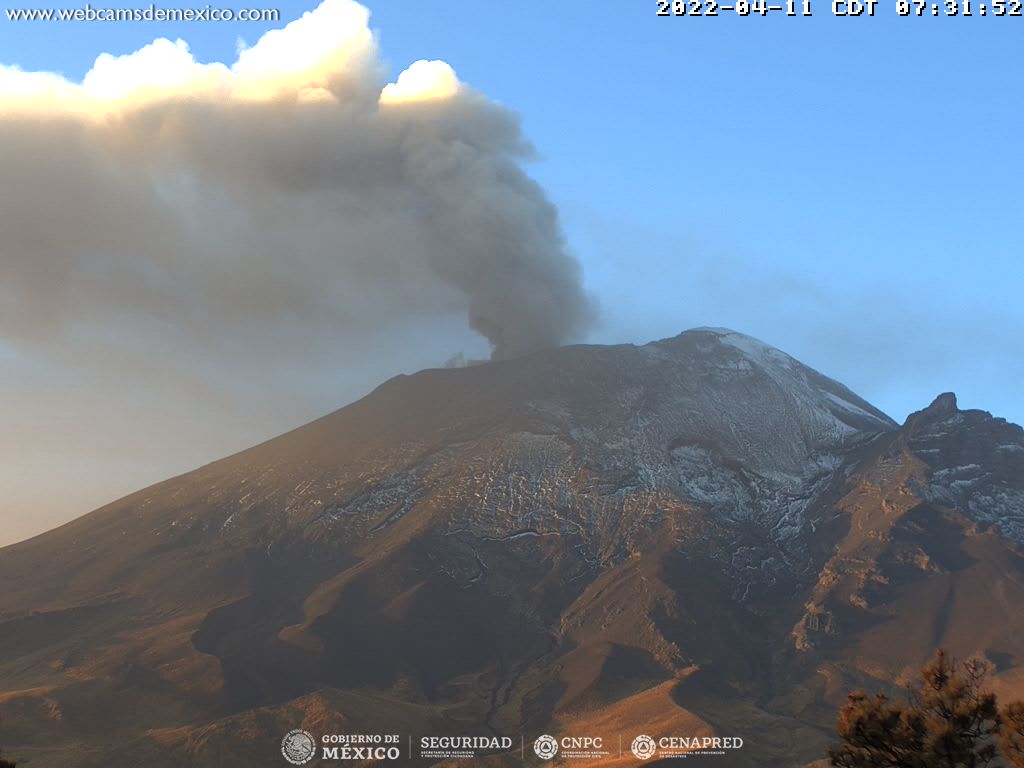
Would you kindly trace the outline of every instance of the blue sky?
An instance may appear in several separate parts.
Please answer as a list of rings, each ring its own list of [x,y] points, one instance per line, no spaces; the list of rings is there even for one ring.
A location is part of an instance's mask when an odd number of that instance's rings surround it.
[[[1020,18],[900,18],[890,6],[879,6],[874,18],[837,18],[820,2],[811,18],[656,18],[653,4],[551,4],[540,14],[532,4],[504,4],[501,14],[483,16],[468,3],[376,6],[385,52],[399,61],[418,51],[445,56],[465,79],[516,108],[544,158],[533,170],[562,209],[569,236],[607,313],[600,339],[659,337],[692,325],[727,325],[763,338],[846,382],[900,420],[943,389],[960,392],[962,404],[1022,421],[1024,368],[1020,216],[1024,155],[1018,127],[1022,124]]]
[[[658,18],[653,3],[475,3],[451,0],[433,3],[367,3],[392,77],[417,59],[443,59],[470,85],[517,113],[538,157],[527,168],[558,207],[571,250],[583,265],[586,287],[601,303],[600,323],[587,339],[596,342],[642,342],[701,325],[728,326],[765,340],[843,382],[900,421],[944,390],[957,391],[961,403],[1022,423],[1024,371],[1020,210],[1023,170],[1020,18],[897,17],[894,2],[879,4],[874,18],[836,18],[822,0],[812,0],[814,17]],[[158,37],[185,38],[197,60],[232,62],[240,38],[251,45],[273,24],[156,23],[0,24],[0,63],[81,79],[99,53],[129,54]],[[154,480],[286,427],[286,419],[309,418],[364,392],[379,375],[418,365],[395,356],[345,388],[331,366],[304,383],[310,403],[255,428],[250,421],[189,460],[178,454],[156,456],[132,478]],[[312,8],[315,3],[281,2],[284,23]],[[181,439],[194,445],[197,432]]]

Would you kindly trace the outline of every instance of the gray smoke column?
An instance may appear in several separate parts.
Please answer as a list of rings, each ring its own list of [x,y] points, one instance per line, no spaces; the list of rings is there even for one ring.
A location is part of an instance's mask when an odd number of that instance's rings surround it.
[[[419,61],[386,85],[367,9],[347,0],[326,0],[319,8],[243,50],[232,65],[197,63],[183,41],[159,40],[128,56],[101,55],[81,84],[53,75],[0,67],[0,330],[14,341],[65,334],[108,340],[171,338],[181,348],[191,339],[228,346],[253,345],[269,353],[301,336],[310,346],[338,331],[352,336],[398,320],[465,312],[472,327],[490,341],[495,357],[509,357],[573,340],[587,331],[595,311],[582,289],[579,266],[567,251],[556,211],[521,165],[532,156],[515,115],[459,81],[444,61]]]

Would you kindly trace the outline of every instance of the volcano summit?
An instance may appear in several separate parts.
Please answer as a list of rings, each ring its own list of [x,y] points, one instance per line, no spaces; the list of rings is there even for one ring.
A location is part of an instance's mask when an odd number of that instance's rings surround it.
[[[935,645],[991,659],[1000,690],[1024,691],[1024,431],[983,411],[961,411],[950,393],[899,425],[845,387],[756,339],[723,329],[699,329],[643,346],[573,346],[465,368],[429,370],[390,380],[362,400],[264,444],[128,496],[47,534],[0,550],[0,745],[31,767],[280,765],[280,738],[290,731],[470,736],[591,734],[628,743],[639,734],[739,738],[743,744],[722,766],[795,766],[820,758],[831,739],[836,708],[851,687],[888,685],[927,659]],[[514,753],[489,759],[519,765],[518,737]],[[628,749],[604,762],[635,763]]]

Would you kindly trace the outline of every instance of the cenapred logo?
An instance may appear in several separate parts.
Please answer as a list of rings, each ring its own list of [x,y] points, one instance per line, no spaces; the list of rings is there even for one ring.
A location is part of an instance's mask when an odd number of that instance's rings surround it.
[[[281,748],[282,755],[291,765],[304,765],[315,757],[317,746],[316,741],[312,734],[302,729],[293,729],[283,738]]]
[[[631,751],[638,759],[647,760],[656,756],[660,758],[680,758],[694,755],[705,756],[719,756],[728,754],[728,751],[741,749],[745,743],[741,737],[703,736],[662,736],[656,740],[647,734],[635,737],[631,745]]]
[[[552,735],[542,735],[535,740],[533,748],[537,756],[545,760],[552,759],[558,752],[558,742]]]
[[[639,735],[633,741],[631,745],[631,750],[635,757],[642,760],[647,760],[654,756],[657,749],[657,745],[654,739],[647,735]]]

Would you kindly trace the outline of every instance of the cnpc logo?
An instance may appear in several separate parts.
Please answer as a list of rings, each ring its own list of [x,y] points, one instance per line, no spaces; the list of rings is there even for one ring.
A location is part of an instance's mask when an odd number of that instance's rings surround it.
[[[563,736],[560,740],[546,734],[536,738],[533,746],[535,754],[542,759],[547,760],[554,758],[560,751],[569,756],[582,756],[582,753],[591,753],[601,751],[603,747],[603,737],[593,737]]]
[[[552,735],[542,735],[536,739],[533,746],[535,754],[540,758],[546,760],[551,759],[557,755],[559,747],[557,740]]]

